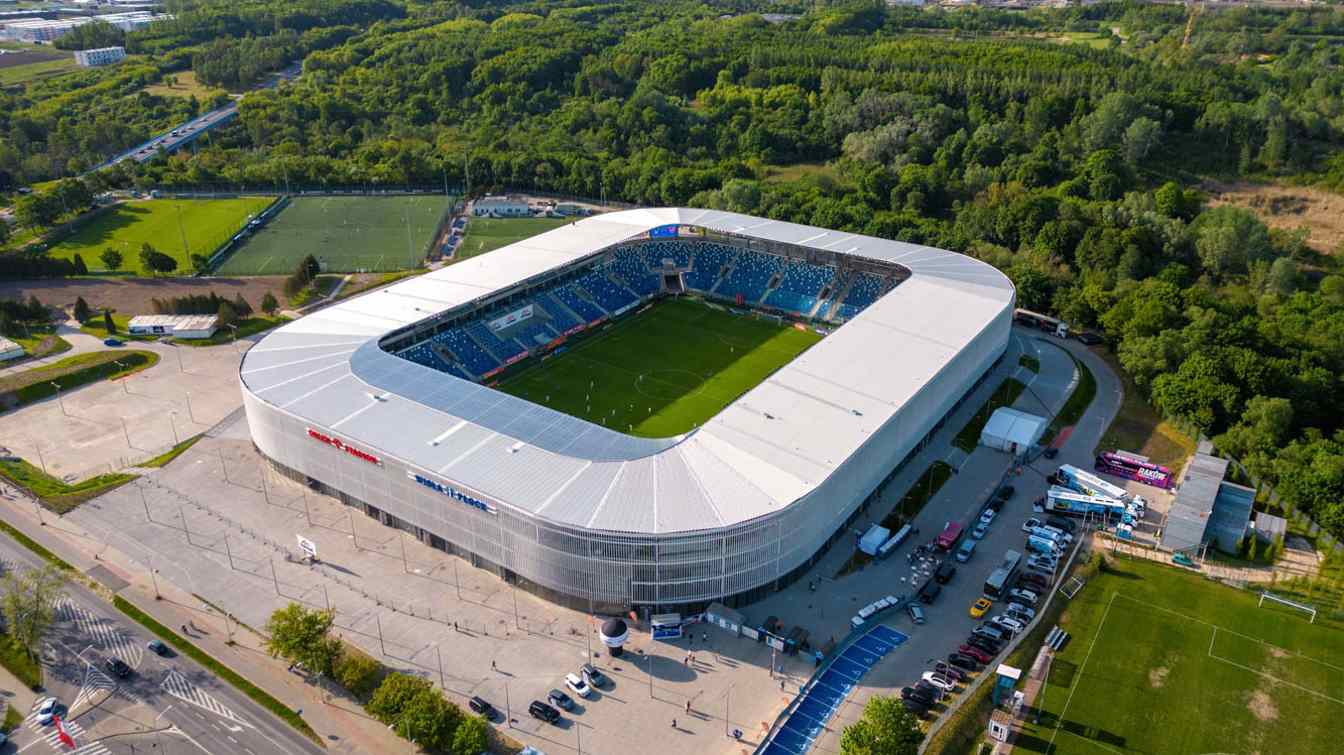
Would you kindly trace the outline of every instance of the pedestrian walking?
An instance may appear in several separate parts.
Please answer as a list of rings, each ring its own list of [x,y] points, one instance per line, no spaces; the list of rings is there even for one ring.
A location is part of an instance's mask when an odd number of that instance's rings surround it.
[[[492,670],[497,670],[496,661],[492,659],[491,664]]]
[[[691,711],[691,702],[688,700],[686,703],[686,713],[689,715]]]
[[[708,642],[708,634],[703,632],[702,636],[702,640],[706,645]]]
[[[674,718],[671,723],[672,728],[676,729],[677,727],[677,720]]]

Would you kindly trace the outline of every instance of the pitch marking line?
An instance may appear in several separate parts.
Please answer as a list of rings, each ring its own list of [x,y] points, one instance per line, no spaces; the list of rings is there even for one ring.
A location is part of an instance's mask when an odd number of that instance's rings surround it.
[[[1085,670],[1097,641],[1103,630],[1110,610],[1113,605],[1118,593],[1112,593],[1112,597],[1108,603],[1082,663],[1079,668],[1077,676],[1078,683],[1074,684],[1066,700],[1065,706],[1061,711],[1057,720],[1056,726],[1050,740],[1048,751],[1053,751],[1055,739],[1060,731],[1073,697],[1078,688],[1082,686],[1082,681],[1085,675]]]
[[[1344,700],[1310,689],[1297,683],[1285,680],[1267,672],[1258,670],[1227,658],[1222,657],[1214,653],[1213,649],[1218,630],[1218,626],[1214,626],[1208,653],[1209,658],[1244,670],[1255,675],[1259,676],[1278,684],[1294,688],[1314,696],[1339,704],[1344,705]]]

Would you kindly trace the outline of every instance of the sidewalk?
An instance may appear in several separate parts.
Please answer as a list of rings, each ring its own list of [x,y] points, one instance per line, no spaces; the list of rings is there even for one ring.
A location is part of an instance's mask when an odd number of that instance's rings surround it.
[[[26,500],[5,500],[6,521],[84,573],[99,564],[131,584],[116,593],[169,628],[180,627],[190,622],[202,630],[188,635],[193,644],[295,711],[301,710],[303,718],[320,736],[331,753],[417,753],[419,748],[389,732],[386,726],[369,716],[352,699],[325,694],[296,674],[287,671],[285,662],[269,657],[259,636],[226,620],[220,613],[192,595],[173,586],[166,578],[157,581],[162,600],[154,600],[155,586],[142,569],[129,568],[123,553],[85,537],[69,522],[50,514],[43,514],[48,526],[40,526]],[[6,672],[0,679],[5,686],[18,686],[13,701],[27,711],[36,697]],[[82,549],[99,546],[102,550],[90,560]],[[230,633],[236,644],[226,644]]]
[[[20,714],[25,715],[31,710],[39,696],[22,683],[7,669],[0,667],[0,696],[3,700],[4,705],[15,708]],[[4,709],[0,707],[0,715]]]

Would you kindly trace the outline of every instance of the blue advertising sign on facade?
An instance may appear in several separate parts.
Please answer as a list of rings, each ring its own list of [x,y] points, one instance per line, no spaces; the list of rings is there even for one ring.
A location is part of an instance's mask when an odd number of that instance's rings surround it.
[[[679,225],[675,224],[669,224],[650,229],[648,233],[650,238],[678,238]]]
[[[408,471],[407,476],[419,484],[466,505],[488,513],[495,513],[495,509],[487,503],[464,493],[444,484],[412,472]]]

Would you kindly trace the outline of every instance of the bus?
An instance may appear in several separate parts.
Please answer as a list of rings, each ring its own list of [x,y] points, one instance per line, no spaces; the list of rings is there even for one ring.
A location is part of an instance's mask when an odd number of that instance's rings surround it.
[[[1002,564],[993,570],[984,585],[984,595],[992,599],[1000,599],[1011,587],[1012,581],[1016,575],[1021,559],[1021,553],[1010,549],[1006,553]]]
[[[1137,518],[1140,514],[1134,506],[1107,496],[1094,496],[1057,486],[1051,486],[1047,492],[1044,509],[1048,512],[1076,515],[1092,515],[1105,517],[1108,521],[1113,518],[1122,520],[1126,517]]]
[[[1020,324],[1038,328],[1043,331],[1052,333],[1057,337],[1064,339],[1068,337],[1069,329],[1068,324],[1056,318],[1021,308],[1017,308],[1014,312],[1014,320]]]
[[[1091,496],[1099,496],[1113,498],[1119,501],[1127,501],[1130,496],[1128,491],[1093,474],[1068,464],[1059,466],[1057,477],[1068,487]]]
[[[1174,484],[1174,478],[1170,469],[1144,460],[1113,452],[1104,452],[1096,457],[1094,466],[1096,471],[1138,481],[1162,489],[1170,489]]]

